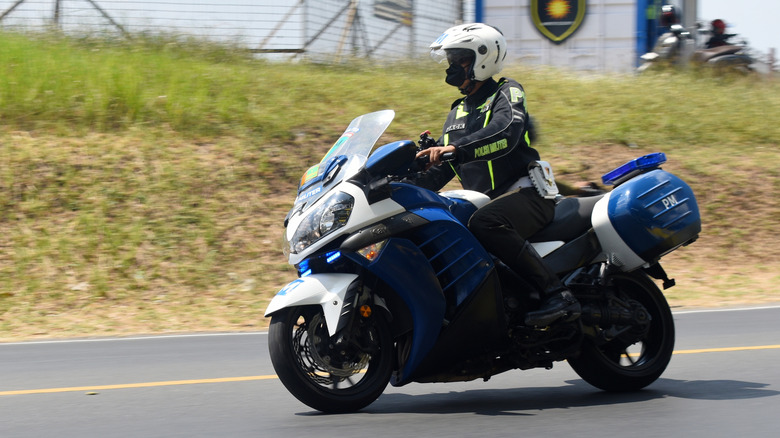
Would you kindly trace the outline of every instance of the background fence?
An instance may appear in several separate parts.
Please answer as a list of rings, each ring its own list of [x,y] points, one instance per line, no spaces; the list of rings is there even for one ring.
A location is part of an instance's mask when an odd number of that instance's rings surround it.
[[[29,32],[56,29],[69,34],[113,34],[130,37],[135,34],[160,34],[189,35],[218,41],[235,43],[267,56],[325,56],[329,57],[354,56],[366,57],[379,56],[407,57],[425,54],[428,44],[439,36],[444,29],[458,22],[473,20],[473,0],[224,0],[0,0],[0,29]]]

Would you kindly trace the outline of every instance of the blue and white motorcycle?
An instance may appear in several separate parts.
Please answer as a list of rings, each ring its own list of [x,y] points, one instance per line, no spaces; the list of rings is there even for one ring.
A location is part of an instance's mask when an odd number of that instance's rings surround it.
[[[461,190],[438,194],[400,181],[421,166],[414,158],[419,147],[412,141],[398,141],[373,149],[395,114],[389,109],[356,117],[323,159],[303,175],[294,205],[285,220],[285,250],[300,276],[279,291],[268,306],[270,356],[280,380],[295,397],[316,410],[334,413],[360,410],[378,398],[389,382],[396,387],[413,382],[448,382],[484,379],[512,369],[551,368],[554,362],[566,360],[585,381],[606,391],[634,391],[653,383],[667,367],[673,351],[675,331],[670,307],[651,277],[663,281],[664,289],[673,285],[658,262],[662,256],[695,240],[701,229],[698,207],[692,190],[681,179],[658,168],[666,159],[661,152],[638,158],[605,175],[604,181],[616,188],[600,196],[558,199],[554,222],[530,239],[543,258],[582,303],[582,317],[570,322],[559,321],[546,327],[525,327],[523,314],[538,307],[539,297],[532,287],[487,252],[465,227],[471,214],[490,199],[479,193]]]

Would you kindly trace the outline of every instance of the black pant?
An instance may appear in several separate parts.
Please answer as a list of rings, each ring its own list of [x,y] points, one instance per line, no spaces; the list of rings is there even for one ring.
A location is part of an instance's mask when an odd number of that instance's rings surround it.
[[[553,200],[548,200],[541,197],[534,188],[526,188],[509,192],[493,200],[475,212],[469,221],[468,227],[486,249],[514,270],[518,256],[527,238],[540,230],[553,220],[555,204]]]

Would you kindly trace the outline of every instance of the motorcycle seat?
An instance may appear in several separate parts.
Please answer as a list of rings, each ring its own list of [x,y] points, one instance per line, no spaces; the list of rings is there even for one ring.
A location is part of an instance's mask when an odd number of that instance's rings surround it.
[[[591,215],[595,205],[604,195],[581,197],[573,197],[565,198],[556,204],[554,218],[548,225],[538,232],[528,238],[529,242],[563,241],[567,242],[581,235],[591,228]]]

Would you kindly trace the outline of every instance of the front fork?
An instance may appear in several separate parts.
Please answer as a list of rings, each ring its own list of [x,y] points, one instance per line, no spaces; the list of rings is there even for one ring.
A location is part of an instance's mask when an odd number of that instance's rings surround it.
[[[370,326],[374,318],[386,317],[390,321],[390,313],[384,300],[375,294],[371,290],[362,280],[358,279],[350,285],[345,296],[335,333],[330,339],[335,348],[344,350],[349,347],[357,347],[364,351],[375,348],[376,343]]]

